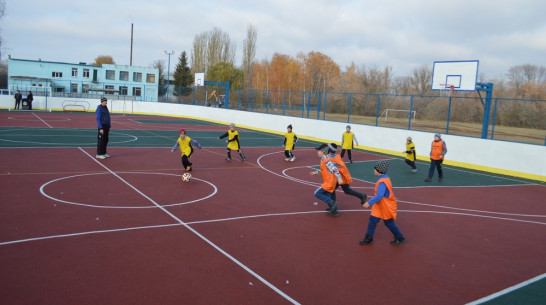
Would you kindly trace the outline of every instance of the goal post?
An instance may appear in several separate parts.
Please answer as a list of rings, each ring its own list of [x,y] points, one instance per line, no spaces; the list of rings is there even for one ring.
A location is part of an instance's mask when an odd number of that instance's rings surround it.
[[[381,116],[384,116],[384,122],[386,123],[388,122],[389,114],[392,119],[394,117],[401,118],[400,114],[404,114],[406,115],[402,118],[407,118],[410,114],[410,110],[396,109],[385,109]],[[416,119],[416,111],[412,109],[411,114],[412,120],[415,121]]]

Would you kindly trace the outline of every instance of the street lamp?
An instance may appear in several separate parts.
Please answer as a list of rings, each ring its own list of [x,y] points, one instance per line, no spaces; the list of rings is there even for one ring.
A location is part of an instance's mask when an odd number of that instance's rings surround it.
[[[170,56],[174,54],[174,51],[169,51],[171,52],[165,51],[164,51],[168,56],[168,71],[167,90],[166,99],[167,97],[167,102],[169,102],[168,98],[169,96],[168,92],[169,94],[170,77]]]

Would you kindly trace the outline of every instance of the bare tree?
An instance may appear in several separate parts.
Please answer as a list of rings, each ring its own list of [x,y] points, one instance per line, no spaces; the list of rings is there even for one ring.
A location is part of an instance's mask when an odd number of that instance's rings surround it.
[[[191,65],[192,71],[197,72],[205,72],[206,68],[206,59],[207,55],[206,51],[209,38],[209,34],[206,31],[194,37],[193,48],[191,52]]]
[[[257,31],[255,26],[250,23],[247,27],[247,36],[243,42],[243,55],[242,66],[244,83],[246,87],[251,87],[251,73],[252,63],[254,62],[256,53],[256,49]]]

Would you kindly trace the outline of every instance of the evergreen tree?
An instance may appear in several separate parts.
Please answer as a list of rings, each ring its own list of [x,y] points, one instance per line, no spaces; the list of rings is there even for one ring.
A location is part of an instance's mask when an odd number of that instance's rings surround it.
[[[173,74],[175,88],[173,94],[178,96],[179,92],[183,95],[186,95],[193,91],[191,87],[194,81],[194,76],[192,73],[191,69],[188,64],[187,54],[184,50],[179,57],[179,61],[176,67],[174,75]]]

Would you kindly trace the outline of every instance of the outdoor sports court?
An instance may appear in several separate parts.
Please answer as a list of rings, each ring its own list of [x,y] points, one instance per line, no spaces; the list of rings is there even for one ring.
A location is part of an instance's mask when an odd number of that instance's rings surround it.
[[[0,299],[2,304],[428,304],[463,304],[476,301],[487,304],[543,304],[546,294],[546,186],[540,182],[444,166],[444,182],[424,183],[429,163],[418,162],[418,173],[411,173],[403,158],[353,150],[354,163],[347,165],[353,177],[352,187],[371,196],[376,179],[372,167],[377,160],[390,160],[389,172],[399,204],[397,224],[409,242],[399,246],[390,246],[391,234],[382,223],[378,224],[373,245],[362,246],[357,242],[364,237],[370,212],[359,204],[359,200],[337,191],[341,217],[328,217],[324,205],[312,195],[321,182],[320,175],[308,176],[320,162],[314,148],[318,143],[300,139],[294,152],[296,162],[284,162],[282,135],[239,129],[241,144],[247,158],[243,163],[234,151],[232,161],[225,161],[225,141],[217,138],[228,130],[228,126],[181,118],[151,116],[113,115],[108,152],[112,157],[104,160],[95,159],[97,130],[94,113],[0,112],[0,158],[1,211],[0,255],[2,270]],[[181,128],[203,145],[192,154],[193,178],[188,184],[181,181],[182,168],[179,151],[170,152]],[[361,144],[372,146],[363,135],[358,135]],[[419,155],[429,147],[416,147]]]

